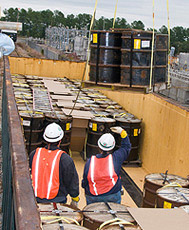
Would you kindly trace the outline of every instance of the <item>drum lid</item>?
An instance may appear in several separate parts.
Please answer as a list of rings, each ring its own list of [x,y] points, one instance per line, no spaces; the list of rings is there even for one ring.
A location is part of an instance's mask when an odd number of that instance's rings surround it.
[[[110,123],[113,122],[111,123],[115,122],[115,119],[103,117],[95,117],[91,119],[91,122],[99,122]]]
[[[166,181],[165,180],[165,184],[163,184],[164,180],[165,173],[164,175],[164,173],[160,174],[159,174],[153,173],[155,174],[150,174],[146,175],[145,180],[146,180],[152,183],[159,185],[166,185],[170,183],[168,183],[169,180],[171,184],[173,182],[175,182],[179,184],[183,187],[187,187],[189,185],[189,181],[187,179],[180,176],[175,175],[171,174],[167,174],[167,177],[166,177],[168,181]]]
[[[104,202],[100,202],[96,203],[93,203],[86,206],[83,210],[86,211],[94,211],[95,209],[95,212],[83,212],[84,216],[98,222],[104,222],[108,220],[112,219],[112,216],[109,212],[108,214],[109,209],[107,207]],[[127,206],[120,204],[109,202],[108,203],[109,205],[112,210],[116,212],[116,211],[120,211],[118,212],[120,213],[116,213],[117,218],[123,219],[129,222],[134,222],[134,220],[132,216],[127,212]],[[119,212],[123,211],[123,213],[121,213]],[[98,212],[99,210],[99,214]]]
[[[185,188],[177,187],[166,187],[164,188],[165,187],[158,189],[156,192],[158,196],[167,200],[170,200],[170,202],[172,201],[177,202],[181,202],[189,204],[189,189]]]

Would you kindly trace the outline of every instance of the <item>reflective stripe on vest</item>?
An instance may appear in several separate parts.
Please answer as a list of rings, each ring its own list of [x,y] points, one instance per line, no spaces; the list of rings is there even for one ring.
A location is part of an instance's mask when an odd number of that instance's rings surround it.
[[[61,154],[64,152],[61,150],[53,150],[55,151],[44,149],[46,148],[37,148],[36,152],[33,159],[32,166],[32,174],[33,184],[35,196],[41,198],[52,199],[57,195],[59,188],[59,165]]]
[[[114,170],[113,159],[112,155],[111,154],[104,158],[97,158],[96,156],[92,156],[89,168],[89,170],[87,178],[89,183],[89,187],[91,194],[96,195],[100,195],[108,192],[113,188],[116,183],[118,179],[118,177]]]

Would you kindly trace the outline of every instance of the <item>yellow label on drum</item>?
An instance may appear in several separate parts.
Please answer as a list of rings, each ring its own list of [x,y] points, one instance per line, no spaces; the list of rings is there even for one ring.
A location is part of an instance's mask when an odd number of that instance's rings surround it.
[[[132,135],[137,136],[138,136],[138,129],[134,129],[134,134]]]
[[[98,124],[94,123],[92,125],[92,131],[97,131],[97,125]]]
[[[70,128],[70,123],[66,123],[66,130],[69,130]]]
[[[134,39],[134,49],[140,49],[141,47],[141,40],[139,39]]]
[[[171,209],[172,205],[173,204],[166,201],[164,201],[164,203],[163,208],[167,209]]]
[[[97,41],[98,43],[97,34],[93,34],[93,43],[97,43]]]

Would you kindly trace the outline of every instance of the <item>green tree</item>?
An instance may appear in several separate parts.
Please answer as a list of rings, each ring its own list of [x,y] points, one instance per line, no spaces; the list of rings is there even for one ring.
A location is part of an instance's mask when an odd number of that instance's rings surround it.
[[[57,26],[55,25],[60,26],[65,26],[66,22],[66,20],[64,14],[60,11],[56,10],[54,11],[53,22],[53,26]]]
[[[70,28],[74,28],[75,26],[75,24],[76,20],[74,15],[72,14],[68,15],[67,14],[66,23],[66,27]]]
[[[163,34],[168,34],[168,30],[166,26],[164,24],[159,30],[160,33]]]
[[[130,26],[127,22],[126,19],[117,17],[115,21],[115,28],[130,28]]]
[[[142,21],[138,20],[140,21],[136,21],[136,20],[131,23],[131,28],[136,29],[144,30],[145,28],[145,26]]]
[[[75,18],[75,24],[76,28],[81,29],[87,27],[88,30],[90,28],[91,16],[92,15],[87,14],[83,13],[85,14],[78,14]]]

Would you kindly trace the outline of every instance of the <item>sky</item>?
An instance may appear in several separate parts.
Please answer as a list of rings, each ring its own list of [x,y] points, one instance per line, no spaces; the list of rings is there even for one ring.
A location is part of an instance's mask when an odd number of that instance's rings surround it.
[[[0,6],[2,11],[11,7],[23,8],[26,9],[31,8],[36,11],[44,10],[49,9],[53,11],[55,10],[59,10],[63,12],[65,16],[69,14],[78,15],[76,14],[82,13],[93,14],[95,4],[96,0],[29,0],[31,1],[23,0],[0,0]],[[152,14],[153,10],[153,0],[118,0],[117,12],[116,16],[120,18],[125,18],[129,24],[135,20],[141,20],[145,24],[145,28],[152,28],[153,26]],[[169,0],[169,9],[170,27],[172,28],[176,26],[182,26],[189,29],[189,0]],[[154,0],[155,4],[154,10],[155,14],[155,28],[158,29],[163,25],[168,25],[167,14],[167,0]],[[117,0],[98,0],[96,17],[97,19],[103,16],[107,18],[113,18],[116,4]]]

